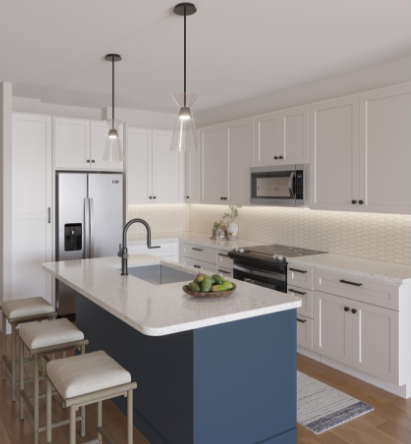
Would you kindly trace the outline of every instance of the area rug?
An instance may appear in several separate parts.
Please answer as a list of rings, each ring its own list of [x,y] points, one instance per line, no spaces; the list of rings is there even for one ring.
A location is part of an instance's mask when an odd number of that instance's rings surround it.
[[[300,372],[297,372],[297,422],[316,434],[322,433],[332,428],[349,421],[359,416],[374,410],[373,407]]]

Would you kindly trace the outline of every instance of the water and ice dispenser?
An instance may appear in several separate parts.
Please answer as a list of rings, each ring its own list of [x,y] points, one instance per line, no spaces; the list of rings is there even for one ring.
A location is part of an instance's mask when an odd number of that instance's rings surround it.
[[[74,223],[72,224],[65,224],[64,229],[65,233],[64,234],[64,251],[77,251],[82,249],[82,224],[78,223]]]

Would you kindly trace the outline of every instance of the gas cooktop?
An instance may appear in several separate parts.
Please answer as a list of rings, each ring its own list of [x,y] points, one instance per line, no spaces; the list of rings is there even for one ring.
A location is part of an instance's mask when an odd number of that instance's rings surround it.
[[[267,260],[280,260],[278,261],[286,260],[287,258],[323,254],[327,252],[322,251],[306,249],[300,248],[277,244],[273,244],[271,245],[264,245],[252,247],[245,248],[241,248],[234,251],[230,252],[230,257],[243,257]]]

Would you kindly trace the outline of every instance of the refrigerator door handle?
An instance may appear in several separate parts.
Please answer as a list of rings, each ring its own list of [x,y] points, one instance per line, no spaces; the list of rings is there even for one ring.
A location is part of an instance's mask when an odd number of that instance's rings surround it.
[[[88,198],[84,198],[84,233],[83,231],[84,239],[84,258],[90,258],[90,203]]]
[[[94,202],[93,198],[89,198],[89,202],[90,220],[90,237],[89,235],[90,243],[90,258],[94,258],[94,247],[95,229],[94,208]]]

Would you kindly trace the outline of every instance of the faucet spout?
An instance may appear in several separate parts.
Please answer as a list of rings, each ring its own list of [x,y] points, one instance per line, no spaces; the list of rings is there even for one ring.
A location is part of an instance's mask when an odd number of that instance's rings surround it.
[[[137,218],[129,221],[125,226],[123,230],[123,245],[120,250],[119,255],[122,260],[122,266],[121,275],[128,275],[128,258],[127,239],[127,235],[129,227],[135,223],[142,223],[145,227],[147,231],[147,246],[149,249],[160,248],[160,246],[151,246],[151,229],[149,225],[146,221],[142,219]]]

